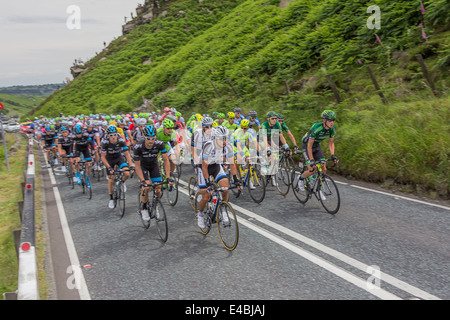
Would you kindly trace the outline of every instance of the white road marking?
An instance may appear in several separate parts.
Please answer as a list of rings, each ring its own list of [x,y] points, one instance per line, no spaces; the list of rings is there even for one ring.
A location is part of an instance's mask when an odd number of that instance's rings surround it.
[[[238,205],[230,202],[232,205],[234,210],[244,214],[264,224],[285,234],[310,246],[335,258],[367,273],[370,267],[369,265],[363,263],[340,252],[324,245],[300,234],[276,223]],[[441,299],[390,275],[380,271],[380,276],[381,280],[407,292],[412,295],[424,299],[439,300]],[[252,224],[244,219],[240,219],[239,222],[245,224]],[[187,186],[186,182],[179,180],[183,185]],[[187,194],[186,190],[178,189],[184,193]],[[294,245],[289,243],[289,245],[295,246]]]

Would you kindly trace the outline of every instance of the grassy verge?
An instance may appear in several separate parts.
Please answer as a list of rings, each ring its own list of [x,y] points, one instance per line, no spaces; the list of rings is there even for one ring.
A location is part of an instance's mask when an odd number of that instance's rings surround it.
[[[21,229],[21,226],[17,202],[23,200],[23,196],[21,188],[21,184],[24,180],[23,173],[25,169],[26,145],[26,139],[21,138],[19,149],[9,159],[9,164],[10,170],[7,170],[3,158],[1,158],[0,173],[0,271],[0,294],[7,292],[13,292],[17,290],[18,268],[18,264],[12,232],[12,231]],[[43,267],[44,255],[44,236],[40,229],[42,216],[40,196],[41,184],[40,180],[36,179],[35,187],[36,211],[36,238],[38,259],[39,281],[40,297],[46,298],[46,292],[45,271]],[[16,142],[16,138],[14,134],[7,134],[6,137],[8,150]],[[36,167],[38,176],[39,168]]]

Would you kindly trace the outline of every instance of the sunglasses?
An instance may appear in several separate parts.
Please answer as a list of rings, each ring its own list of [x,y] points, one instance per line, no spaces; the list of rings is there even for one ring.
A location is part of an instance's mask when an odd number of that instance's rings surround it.
[[[279,118],[273,117],[268,119],[272,120],[277,120]]]
[[[145,140],[150,141],[155,141],[156,139],[156,137],[145,137]]]
[[[108,134],[109,137],[115,137],[119,135],[118,133],[111,133],[113,134]]]

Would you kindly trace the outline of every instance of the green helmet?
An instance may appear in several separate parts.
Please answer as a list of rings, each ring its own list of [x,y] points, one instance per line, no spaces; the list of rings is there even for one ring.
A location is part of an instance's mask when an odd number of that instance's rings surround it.
[[[219,118],[217,119],[225,119],[226,118],[224,113],[218,113],[217,117]]]
[[[277,113],[278,120],[279,119],[280,119],[284,120],[285,118],[283,114],[279,113]]]
[[[163,121],[163,127],[166,128],[173,128],[175,126],[173,121],[169,119],[165,118]]]
[[[331,120],[335,120],[336,118],[336,113],[334,111],[330,110],[324,110],[321,115],[322,118],[324,119]]]
[[[267,118],[273,117],[275,117],[273,116],[278,117],[277,113],[273,111],[269,111],[266,115]]]

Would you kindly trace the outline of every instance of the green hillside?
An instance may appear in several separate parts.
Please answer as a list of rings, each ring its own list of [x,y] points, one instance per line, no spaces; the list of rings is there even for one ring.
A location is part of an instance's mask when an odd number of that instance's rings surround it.
[[[266,0],[227,1],[219,0],[160,1],[167,13],[113,41],[106,50],[86,64],[87,71],[43,102],[34,113],[55,116],[60,112],[75,114],[98,112],[128,112],[140,106],[143,98],[152,99],[154,107],[172,106],[187,114],[193,111],[228,111],[238,105],[246,112],[253,109],[262,115],[271,109],[285,114],[297,141],[317,119],[323,109],[330,105],[338,114],[337,154],[341,160],[340,172],[357,178],[380,182],[391,181],[405,185],[406,189],[426,195],[448,197],[450,188],[449,154],[450,146],[449,131],[450,43],[450,4],[447,0],[423,1],[424,13],[418,0],[397,1],[377,0],[373,1],[303,0],[290,1]],[[366,12],[370,5],[378,5],[381,11],[381,29],[369,29],[366,23],[371,14]],[[433,93],[423,75],[416,54],[422,55],[436,89]],[[370,65],[381,88],[377,93],[367,70]],[[330,79],[336,84],[339,101],[331,88]],[[143,64],[150,57],[151,64]]]
[[[0,93],[0,101],[3,105],[4,109],[0,111],[0,114],[5,114],[9,116],[16,115],[21,117],[28,114],[31,110],[42,102],[46,98],[40,95],[22,94],[12,94]]]

